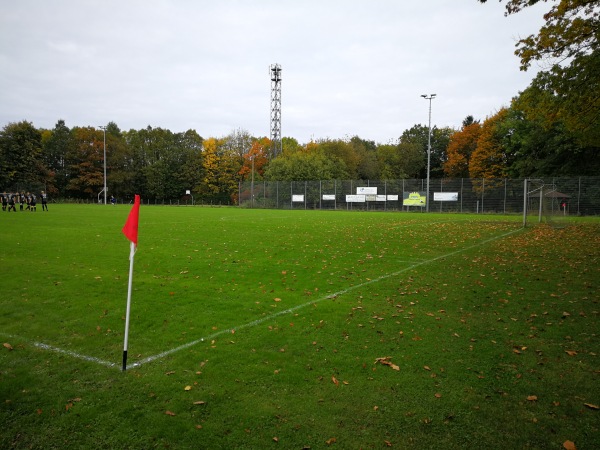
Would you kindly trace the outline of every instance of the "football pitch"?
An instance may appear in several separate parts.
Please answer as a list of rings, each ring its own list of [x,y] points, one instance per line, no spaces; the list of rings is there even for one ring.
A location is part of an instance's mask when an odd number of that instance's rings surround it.
[[[222,208],[141,206],[139,240],[134,269],[127,371],[121,372],[130,245],[121,232],[129,206],[50,205],[50,211],[0,213],[0,258],[2,277],[0,336],[1,448],[214,448],[378,448],[392,446],[399,448],[559,448],[571,441],[579,448],[599,447],[599,338],[600,220],[593,218],[574,218],[561,230],[542,225],[522,228],[522,216],[509,216],[327,211],[287,211]]]

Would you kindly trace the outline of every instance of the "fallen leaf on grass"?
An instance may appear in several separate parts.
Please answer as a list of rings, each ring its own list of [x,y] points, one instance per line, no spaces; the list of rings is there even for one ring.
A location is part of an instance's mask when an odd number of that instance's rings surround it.
[[[184,390],[186,391],[190,391],[192,388],[192,386],[188,385],[189,386],[185,386]]]
[[[196,401],[192,404],[197,405],[204,405],[205,403],[205,401]]]
[[[325,441],[326,444],[329,445],[330,445],[336,442],[338,440],[334,437],[331,438]]]
[[[527,397],[527,400],[530,401],[536,401],[538,400],[537,396],[533,395],[531,395]]]
[[[576,447],[573,441],[568,440],[563,443],[563,447],[567,450],[576,450]]]
[[[573,356],[577,355],[577,352],[572,350],[566,350],[565,353],[567,353],[569,356]]]
[[[398,366],[394,364],[390,361],[391,357],[387,356],[389,357],[384,357],[376,358],[374,364],[379,363],[383,365],[386,365],[390,367],[395,370],[399,371],[400,370],[399,366]]]
[[[584,407],[585,406],[591,409],[595,410],[599,410],[600,408],[600,406],[594,404],[588,403],[584,403]]]
[[[4,343],[3,346],[9,350],[13,350],[13,349],[12,345],[8,343]]]
[[[176,414],[168,410],[164,412],[166,413],[164,414],[171,416],[175,416]]]
[[[333,383],[337,386],[339,385],[339,381],[333,376],[332,375],[331,379]]]
[[[435,396],[436,398],[440,398],[443,396],[439,393],[436,393]]]

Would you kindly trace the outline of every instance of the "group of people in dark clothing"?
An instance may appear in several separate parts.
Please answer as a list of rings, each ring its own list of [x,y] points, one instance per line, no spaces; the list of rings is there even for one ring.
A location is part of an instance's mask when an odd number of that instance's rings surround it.
[[[20,211],[28,210],[35,213],[37,206],[37,196],[34,194],[29,192],[25,193],[24,192],[18,193],[0,193],[2,207],[2,211],[17,211],[16,206],[18,203]],[[48,211],[47,200],[47,195],[43,190],[39,196],[41,200],[43,211]]]

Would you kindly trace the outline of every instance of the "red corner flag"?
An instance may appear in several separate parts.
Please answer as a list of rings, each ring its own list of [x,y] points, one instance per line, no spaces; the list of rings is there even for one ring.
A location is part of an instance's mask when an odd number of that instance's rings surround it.
[[[137,246],[138,238],[138,226],[139,214],[140,200],[140,196],[136,194],[135,197],[134,204],[130,212],[126,222],[122,230],[123,233],[127,238],[129,240]]]

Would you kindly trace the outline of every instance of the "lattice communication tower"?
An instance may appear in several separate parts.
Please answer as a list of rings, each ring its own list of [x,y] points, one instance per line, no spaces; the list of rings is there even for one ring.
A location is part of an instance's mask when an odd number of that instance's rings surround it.
[[[270,65],[269,71],[271,82],[270,122],[270,138],[272,145],[273,156],[276,156],[282,152],[281,129],[281,74],[282,68],[278,63]]]

